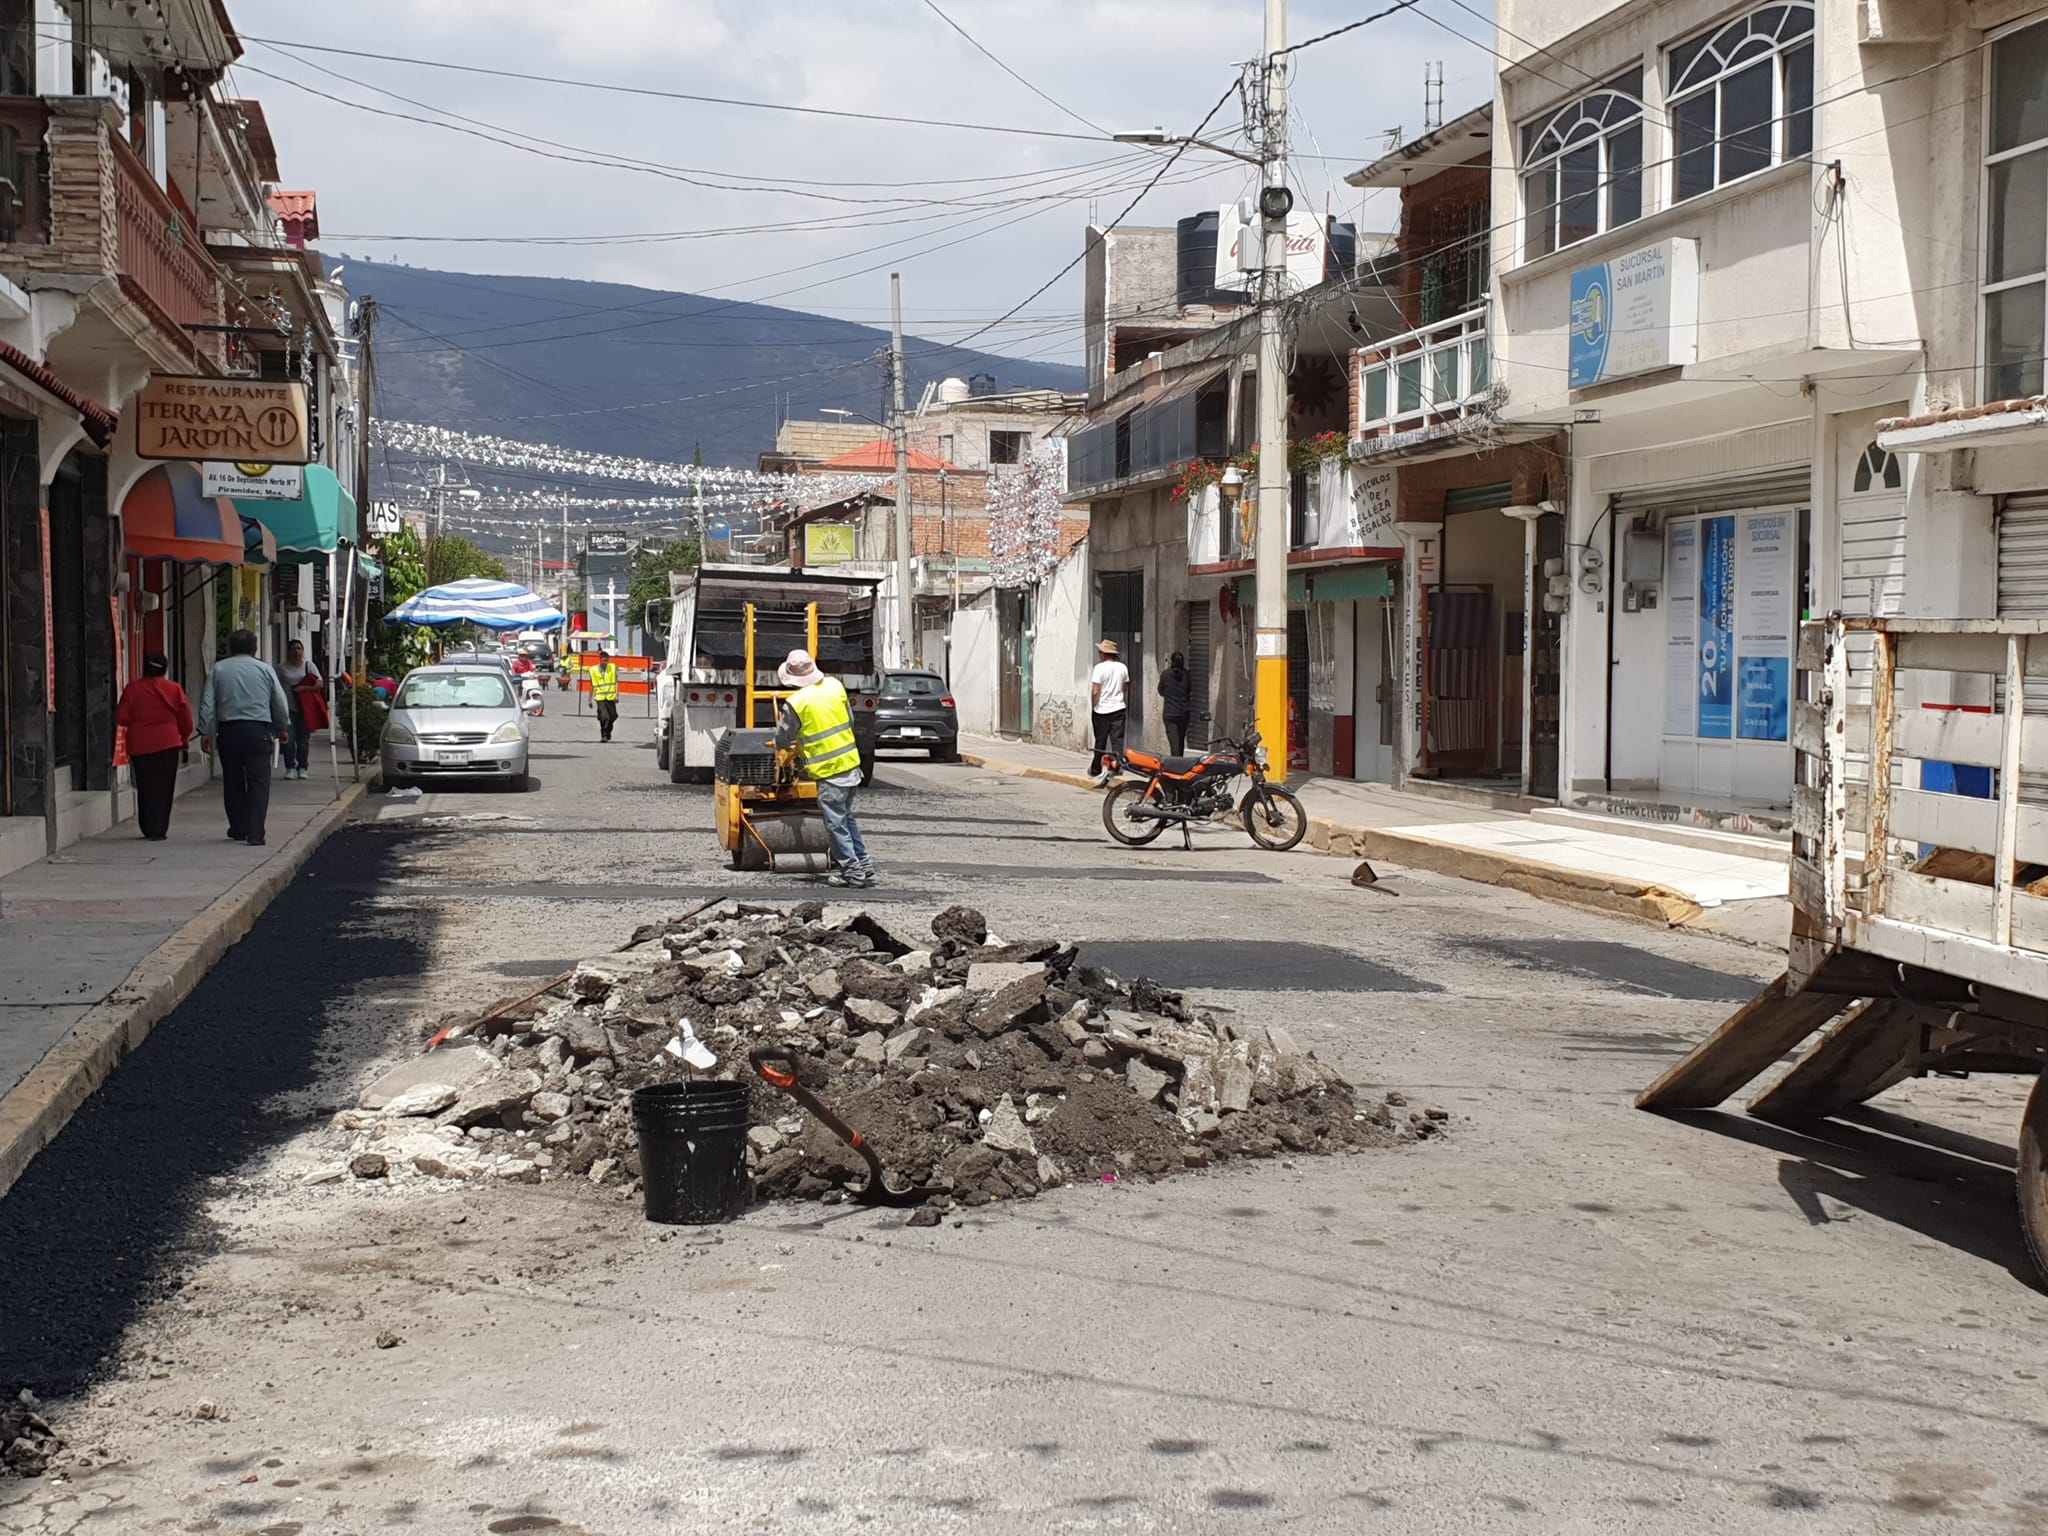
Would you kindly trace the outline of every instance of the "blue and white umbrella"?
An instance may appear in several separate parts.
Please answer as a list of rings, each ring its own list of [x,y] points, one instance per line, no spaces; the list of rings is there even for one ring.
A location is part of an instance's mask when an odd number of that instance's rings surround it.
[[[425,589],[386,615],[385,624],[440,628],[466,622],[491,630],[553,627],[565,622],[565,615],[523,586],[508,582],[473,577]]]

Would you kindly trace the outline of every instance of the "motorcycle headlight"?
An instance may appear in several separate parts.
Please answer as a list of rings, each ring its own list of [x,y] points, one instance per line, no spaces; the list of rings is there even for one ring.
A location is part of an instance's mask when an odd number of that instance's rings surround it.
[[[508,721],[497,728],[490,737],[491,744],[508,744],[520,741],[522,734],[520,723],[516,721]]]
[[[1263,768],[1267,766],[1269,761],[1266,749],[1259,747],[1254,755],[1257,765]]]
[[[384,741],[399,744],[414,744],[418,741],[415,732],[408,726],[398,720],[389,720],[381,736]]]

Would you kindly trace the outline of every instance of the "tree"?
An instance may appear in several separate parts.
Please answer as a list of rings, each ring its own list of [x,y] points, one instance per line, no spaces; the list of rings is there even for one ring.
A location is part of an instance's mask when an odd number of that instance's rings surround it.
[[[484,551],[468,539],[451,535],[442,535],[429,541],[427,566],[433,585],[437,586],[472,577],[481,577],[501,581],[509,580],[509,574],[502,560]]]
[[[424,546],[418,533],[408,527],[382,539],[376,556],[384,568],[382,602],[371,606],[365,647],[372,671],[395,676],[424,661],[431,655],[431,643],[425,631],[412,626],[387,626],[382,622],[383,616],[425,588]]]
[[[626,619],[629,626],[645,628],[647,603],[654,600],[666,601],[670,595],[669,575],[693,572],[701,564],[699,547],[695,538],[686,538],[644,547],[636,557],[631,572]]]

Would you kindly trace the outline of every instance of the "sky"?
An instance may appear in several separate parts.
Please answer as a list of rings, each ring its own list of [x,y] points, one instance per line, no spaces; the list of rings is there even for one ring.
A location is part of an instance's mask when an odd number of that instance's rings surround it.
[[[891,270],[902,271],[907,331],[1014,355],[1080,361],[1080,268],[1023,302],[1081,251],[1086,224],[1118,216],[1165,156],[1108,141],[1116,131],[1190,132],[1261,46],[1262,0],[415,0],[232,0],[246,52],[225,89],[263,102],[287,186],[318,191],[323,251],[463,272],[564,276],[747,299],[886,325]],[[1387,193],[1365,202],[1341,178],[1423,127],[1425,63],[1443,61],[1445,115],[1453,118],[1491,93],[1490,0],[1424,0],[1424,5],[1295,54],[1292,128],[1297,202],[1373,229],[1391,229],[1397,212]],[[1251,166],[1190,149],[1123,222],[1165,224],[1251,191]],[[985,125],[1001,133],[718,105],[397,62],[399,57],[619,87]],[[1294,43],[1372,13],[1384,0],[1294,0],[1288,26]],[[1242,145],[1242,108],[1233,92],[1203,135]]]

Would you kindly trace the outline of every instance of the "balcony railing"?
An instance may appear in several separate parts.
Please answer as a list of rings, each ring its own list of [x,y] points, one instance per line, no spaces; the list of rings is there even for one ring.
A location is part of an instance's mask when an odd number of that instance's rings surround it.
[[[181,341],[197,344],[202,352],[213,352],[217,339],[190,327],[220,324],[222,284],[218,266],[199,244],[190,222],[155,183],[145,166],[118,134],[109,133],[117,232],[117,269],[125,288],[156,311]]]
[[[1452,317],[1359,350],[1353,355],[1358,384],[1354,437],[1366,439],[1420,430],[1458,419],[1488,398],[1492,385],[1487,306],[1482,305]]]

